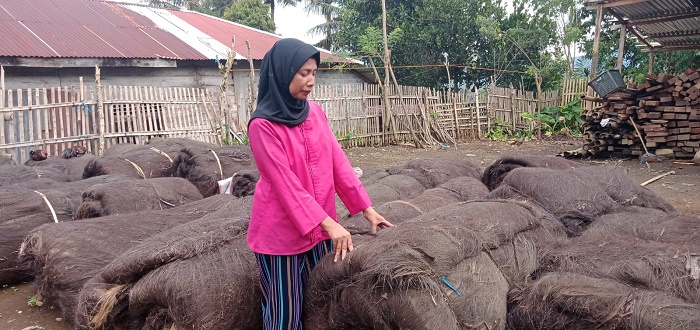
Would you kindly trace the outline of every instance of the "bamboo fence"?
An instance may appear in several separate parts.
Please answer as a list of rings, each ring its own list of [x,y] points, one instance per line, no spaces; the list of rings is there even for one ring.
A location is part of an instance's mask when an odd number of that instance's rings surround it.
[[[105,148],[118,143],[133,143],[142,144],[152,137],[183,137],[215,143],[219,141],[216,131],[218,120],[214,110],[216,106],[211,100],[211,95],[205,90],[190,88],[167,88],[124,86],[104,86],[102,90],[100,103],[94,87],[81,86],[57,88],[17,89],[0,90],[0,152],[8,153],[18,164],[28,160],[29,151],[33,149],[45,149],[50,156],[60,155],[63,151],[73,145],[83,145],[93,154],[101,154],[100,145]]]
[[[79,86],[14,90],[0,88],[0,153],[8,153],[19,163],[25,162],[31,149],[45,149],[51,157],[74,145],[83,145],[92,153],[100,155],[105,148],[118,143],[146,143],[151,137],[181,137],[221,144],[221,130],[226,127],[247,127],[248,113],[231,113],[222,109],[217,94],[204,89],[143,86],[100,86],[99,80],[95,86],[87,86],[81,81]],[[432,120],[437,128],[456,141],[481,138],[489,132],[495,119],[515,130],[527,128],[531,123],[522,117],[522,113],[534,113],[538,107],[562,105],[586,93],[586,85],[576,81],[565,82],[563,90],[545,92],[539,100],[532,92],[524,92],[510,88],[492,87],[479,90],[450,93],[422,87],[400,86],[400,92],[393,87],[387,90],[391,106],[390,121],[382,117],[382,90],[375,84],[356,84],[316,86],[310,98],[321,105],[326,112],[331,128],[340,142],[347,147],[374,146],[389,143],[410,143],[414,132],[425,131],[426,120]],[[248,98],[237,98],[236,102],[249,102]],[[239,104],[233,109],[245,109]],[[225,118],[232,118],[229,126]]]

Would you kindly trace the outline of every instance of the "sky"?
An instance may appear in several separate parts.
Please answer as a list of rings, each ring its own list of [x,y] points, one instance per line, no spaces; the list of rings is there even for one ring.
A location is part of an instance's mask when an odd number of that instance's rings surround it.
[[[275,16],[276,32],[283,37],[296,38],[308,43],[314,44],[322,39],[322,36],[309,36],[305,33],[311,28],[325,22],[325,18],[319,15],[307,15],[303,9],[304,7],[302,2],[295,7],[288,6],[286,7],[277,6],[275,10]]]

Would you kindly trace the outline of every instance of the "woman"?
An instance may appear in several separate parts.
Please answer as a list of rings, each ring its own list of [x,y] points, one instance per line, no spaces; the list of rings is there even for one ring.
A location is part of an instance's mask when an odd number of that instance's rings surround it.
[[[261,66],[257,107],[248,126],[249,141],[260,176],[256,189],[247,239],[249,246],[256,255],[261,277],[263,319],[266,329],[301,329],[301,312],[306,281],[311,270],[326,253],[333,249],[334,261],[342,260],[353,248],[351,235],[336,221],[335,196],[336,192],[352,214],[362,212],[371,225],[372,230],[393,226],[374,210],[370,200],[329,126],[327,118],[319,105],[306,99],[314,86],[316,73],[321,54],[315,48],[296,39],[282,39],[276,43],[264,57]]]

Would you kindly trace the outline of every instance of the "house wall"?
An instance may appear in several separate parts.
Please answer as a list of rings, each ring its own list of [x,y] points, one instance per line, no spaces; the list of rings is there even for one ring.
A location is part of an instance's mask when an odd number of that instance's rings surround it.
[[[199,61],[195,64],[190,63],[173,67],[101,67],[101,84],[105,86],[109,85],[120,86],[188,87],[206,88],[218,93],[222,80],[222,76],[218,68],[209,62],[205,63]],[[4,66],[5,75],[4,79],[5,89],[51,88],[56,87],[79,86],[79,77],[83,77],[85,85],[94,85],[95,69],[91,67],[74,67],[52,68],[9,66]],[[353,84],[365,82],[361,77],[349,71],[319,70],[316,83],[320,85]],[[234,86],[228,88],[229,97],[233,97],[234,93],[240,97],[248,98],[249,70],[248,62],[238,61],[233,69],[233,78]],[[255,69],[255,87],[257,91],[259,70]]]

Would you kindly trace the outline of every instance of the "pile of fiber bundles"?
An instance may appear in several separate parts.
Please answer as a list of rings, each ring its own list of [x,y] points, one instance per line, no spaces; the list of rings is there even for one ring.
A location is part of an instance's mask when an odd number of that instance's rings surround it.
[[[307,292],[304,321],[306,329],[503,329],[506,323],[507,297],[511,283],[523,281],[537,269],[537,246],[555,237],[564,237],[563,231],[551,217],[518,202],[503,201],[455,203],[426,213],[393,229],[380,231],[376,238],[358,246],[343,263],[333,263],[332,257],[325,257],[311,275]]]
[[[84,285],[81,291],[75,318],[78,329],[110,328],[127,326],[138,329],[259,329],[263,325],[260,305],[259,279],[255,258],[245,240],[250,210],[231,204],[201,218],[150,237],[113,260]]]
[[[673,206],[651,191],[635,183],[619,169],[611,167],[598,166],[563,170],[557,170],[534,167],[524,167],[511,170],[505,177],[500,185],[489,194],[489,198],[500,198],[520,200],[535,203],[554,215],[565,225],[569,232],[570,236],[576,236],[586,229],[598,216],[612,212],[620,207],[629,206],[639,206],[670,211],[674,210]]]
[[[247,199],[239,199],[230,195],[217,195],[170,209],[147,211],[122,215],[116,215],[41,226],[32,231],[26,238],[20,253],[21,261],[27,264],[35,277],[39,298],[44,300],[58,304],[65,318],[72,319],[77,302],[77,295],[84,284],[115,258],[152,236],[177,226],[203,217],[215,210],[228,207],[233,204],[249,213],[251,201]]]
[[[532,282],[519,285],[511,292],[511,307],[509,321],[511,329],[595,329],[603,328],[618,329],[698,329],[700,324],[700,249],[698,229],[700,218],[688,215],[675,214],[647,208],[634,207],[621,212],[603,215],[578,237],[557,241],[549,251],[541,257],[543,275]]]
[[[73,220],[73,212],[80,203],[83,191],[94,185],[118,182],[128,182],[129,178],[122,176],[104,176],[78,181],[57,183],[51,180],[46,181],[54,184],[32,189],[20,186],[0,189],[0,227],[2,231],[0,238],[0,284],[14,284],[31,278],[29,271],[19,263],[18,254],[22,241],[31,230],[44,224],[69,221]]]

